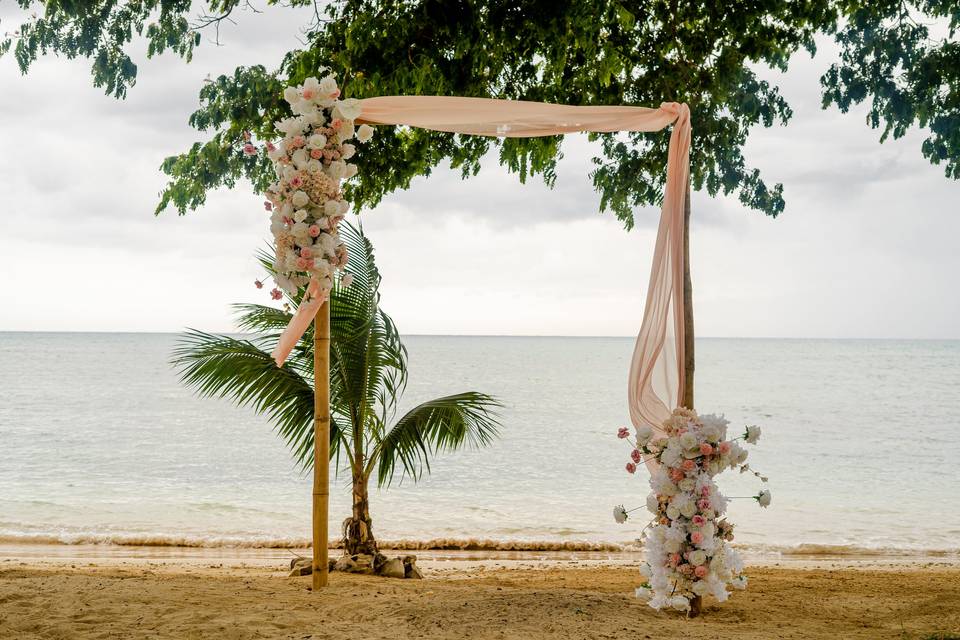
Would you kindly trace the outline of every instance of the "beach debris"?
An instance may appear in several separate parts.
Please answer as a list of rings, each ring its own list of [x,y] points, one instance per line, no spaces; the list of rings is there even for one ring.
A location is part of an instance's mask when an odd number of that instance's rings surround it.
[[[404,563],[400,557],[388,560],[381,568],[378,574],[385,577],[398,578],[405,578],[406,574],[406,571]]]
[[[329,571],[363,574],[374,574],[379,576],[403,579],[423,579],[423,574],[416,565],[417,557],[413,555],[399,556],[391,559],[380,553],[375,555],[365,554],[344,555],[335,560],[330,558],[329,565]],[[312,574],[312,561],[309,557],[296,556],[290,560],[290,577],[306,576]]]

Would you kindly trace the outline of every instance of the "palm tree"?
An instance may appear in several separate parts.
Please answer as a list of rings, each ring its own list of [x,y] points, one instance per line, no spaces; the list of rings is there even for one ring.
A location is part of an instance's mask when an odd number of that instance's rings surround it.
[[[342,524],[345,554],[378,553],[369,511],[368,482],[375,473],[378,487],[388,486],[398,474],[417,480],[430,469],[430,459],[440,451],[457,449],[465,445],[486,446],[498,435],[499,425],[496,411],[501,405],[494,397],[470,391],[423,402],[393,422],[407,379],[407,353],[392,319],[379,308],[380,275],[375,265],[373,247],[360,228],[343,223],[340,232],[351,256],[349,270],[355,280],[347,287],[338,281],[331,294],[331,415],[330,452],[337,468],[342,458],[352,477],[352,514]],[[243,339],[191,330],[184,334],[174,352],[173,363],[181,375],[181,381],[205,397],[225,397],[265,415],[288,444],[298,464],[306,471],[313,467],[313,343],[312,328],[301,340],[286,363],[278,369],[270,354],[291,315],[290,311],[254,304],[236,305],[239,330],[253,335]],[[260,263],[272,274],[272,255],[260,253]],[[291,307],[297,300],[288,298]]]

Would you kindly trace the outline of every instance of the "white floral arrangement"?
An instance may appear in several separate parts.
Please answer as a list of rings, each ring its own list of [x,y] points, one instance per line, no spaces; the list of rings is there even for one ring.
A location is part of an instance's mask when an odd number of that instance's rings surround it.
[[[750,472],[766,483],[767,478],[752,470],[746,462],[749,453],[737,441],[755,444],[762,433],[759,427],[749,425],[741,436],[727,440],[728,421],[720,415],[698,415],[693,411],[678,407],[661,427],[665,435],[656,437],[652,429],[645,425],[637,429],[635,441],[630,442],[628,428],[619,428],[618,437],[632,443],[631,460],[625,468],[632,475],[641,461],[651,463],[650,491],[645,507],[654,517],[645,528],[643,538],[646,557],[640,573],[647,579],[635,593],[655,609],[671,608],[682,611],[690,611],[692,598],[710,595],[721,603],[729,597],[728,587],[745,590],[747,582],[741,557],[728,543],[734,539],[734,525],[722,517],[726,511],[729,498],[721,494],[713,478],[724,470],[739,468],[741,473]],[[761,507],[769,506],[772,494],[766,488],[754,496],[744,496],[756,500]],[[619,506],[614,509],[614,518],[619,524],[626,521],[631,511]]]
[[[275,122],[276,131],[283,137],[277,145],[267,141],[265,146],[278,180],[267,188],[265,207],[271,214],[271,229],[275,245],[274,278],[278,286],[271,292],[273,299],[281,299],[282,291],[292,296],[312,278],[316,278],[322,291],[332,289],[334,275],[348,263],[347,251],[338,234],[338,225],[349,210],[341,189],[341,182],[357,175],[357,165],[346,162],[356,153],[356,147],[348,141],[355,139],[362,143],[372,138],[373,129],[365,124],[356,129],[354,122],[361,114],[361,102],[355,99],[339,99],[340,93],[334,74],[320,78],[307,78],[301,86],[287,86],[283,95],[294,115]],[[244,154],[254,155],[260,152],[245,136]],[[352,279],[348,273],[341,282],[348,287]]]

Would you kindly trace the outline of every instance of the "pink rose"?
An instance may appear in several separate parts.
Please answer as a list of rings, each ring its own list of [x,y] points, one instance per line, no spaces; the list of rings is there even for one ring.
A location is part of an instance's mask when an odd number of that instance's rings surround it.
[[[709,500],[704,498],[698,501],[697,504],[698,507],[701,511],[706,510],[710,508],[710,502]]]
[[[628,429],[625,427],[620,427],[617,433],[617,437],[621,439],[624,439],[628,437],[629,433]]]
[[[681,557],[679,553],[674,553],[669,555],[669,564],[674,567],[678,566],[680,562]]]
[[[719,452],[723,455],[729,454],[731,449],[731,445],[729,441],[725,441],[718,444]]]
[[[628,473],[633,474],[636,472],[636,465],[631,462],[626,464],[625,468]]]
[[[292,138],[291,143],[291,147],[298,148],[304,146],[306,143],[305,138],[301,135],[297,135]]]
[[[303,178],[299,175],[295,175],[290,181],[290,185],[294,188],[298,188],[303,185]]]
[[[701,496],[705,497],[709,496],[710,492],[710,488],[709,486],[705,486],[701,488],[700,492]]]
[[[331,128],[335,130],[340,128],[343,123],[343,119],[334,119],[331,123]]]
[[[683,470],[687,472],[693,471],[696,467],[696,463],[690,459],[686,459],[681,465]]]
[[[308,232],[310,236],[315,238],[319,236],[322,230],[316,224],[309,226]]]
[[[702,526],[705,524],[706,520],[703,516],[698,514],[698,515],[693,516],[692,521],[695,526]]]
[[[312,252],[311,248],[307,247],[301,248],[300,255],[303,258],[308,259],[312,257]]]
[[[641,453],[638,449],[634,449],[631,453],[631,458],[635,463],[639,463],[641,460]]]
[[[703,535],[700,531],[696,531],[691,534],[691,540],[693,543],[698,545],[703,542]]]
[[[266,147],[268,151],[275,151],[276,149],[275,145],[271,142],[268,141],[266,144]]]
[[[699,578],[703,578],[707,575],[708,571],[707,567],[703,565],[695,567],[694,572],[695,576]]]
[[[243,153],[249,156],[256,155],[257,151],[256,147],[249,143],[248,143],[243,146]]]
[[[708,443],[705,442],[700,444],[700,451],[702,455],[709,455],[713,453],[713,447]]]
[[[683,480],[684,476],[683,472],[678,469],[670,469],[670,476],[673,481],[676,482]]]
[[[306,269],[307,265],[307,261],[305,258],[301,257],[297,259],[296,264],[298,268],[298,269],[302,270]]]
[[[323,157],[323,151],[320,149],[313,149],[310,151],[310,155],[312,159],[316,159],[318,160]]]

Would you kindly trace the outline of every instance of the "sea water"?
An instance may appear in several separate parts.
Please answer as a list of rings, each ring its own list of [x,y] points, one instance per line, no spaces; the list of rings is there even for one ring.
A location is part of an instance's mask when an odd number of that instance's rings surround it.
[[[0,333],[0,542],[179,544],[210,546],[304,546],[310,537],[311,475],[300,469],[267,420],[226,400],[202,399],[181,384],[169,361],[178,337],[172,334]],[[750,465],[767,476],[774,501],[766,510],[749,498],[732,500],[729,516],[737,525],[737,542],[750,548],[787,550],[960,552],[960,341],[925,341],[747,339],[698,339],[695,404],[701,412],[725,413],[734,432],[755,423],[764,429],[758,446],[750,448]],[[634,542],[648,520],[642,508],[621,526],[611,518],[614,505],[641,506],[648,491],[646,471],[627,474],[628,447],[615,437],[618,426],[627,425],[626,377],[634,340],[625,338],[455,337],[408,336],[410,379],[398,413],[431,398],[474,389],[495,396],[503,403],[501,437],[485,449],[438,453],[421,482],[401,479],[371,495],[375,533],[381,540],[489,540],[494,546],[537,541],[542,548],[575,544],[585,548]],[[331,486],[330,530],[335,533],[349,510],[349,476],[342,470]],[[725,472],[717,480],[729,496],[753,496],[762,485],[753,475]]]

